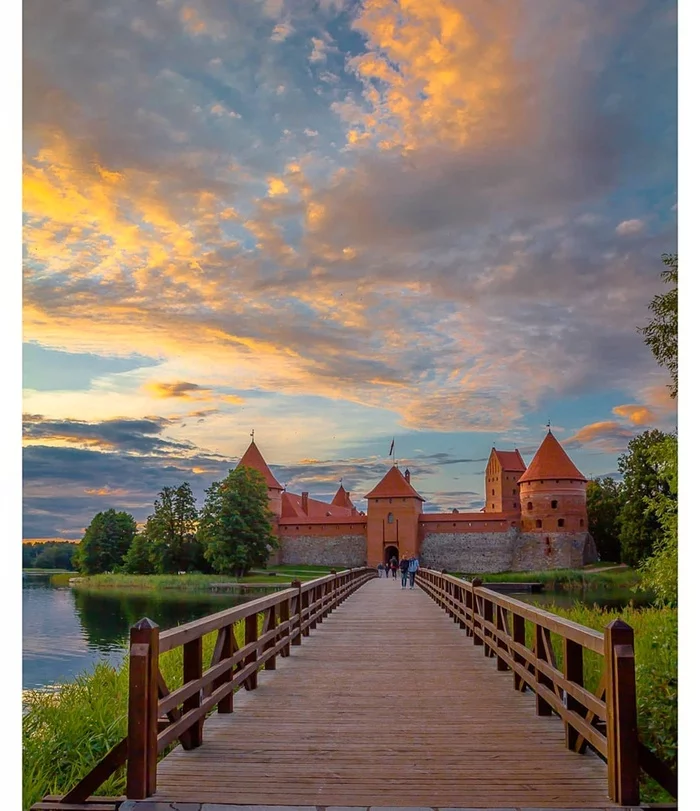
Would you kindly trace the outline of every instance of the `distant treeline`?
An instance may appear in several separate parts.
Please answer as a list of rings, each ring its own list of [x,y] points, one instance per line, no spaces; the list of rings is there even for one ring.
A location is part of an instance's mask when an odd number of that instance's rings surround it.
[[[55,541],[48,541],[37,543],[23,543],[22,548],[22,564],[23,568],[75,570],[72,559],[77,547],[75,543]]]

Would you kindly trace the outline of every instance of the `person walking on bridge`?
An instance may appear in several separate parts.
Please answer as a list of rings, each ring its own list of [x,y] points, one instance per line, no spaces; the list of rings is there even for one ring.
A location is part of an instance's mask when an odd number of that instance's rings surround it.
[[[399,566],[401,573],[401,588],[405,589],[407,584],[408,574],[409,561],[406,555],[404,554],[400,562]]]
[[[397,557],[392,557],[390,563],[391,570],[392,576],[393,579],[397,579],[398,562],[396,558]]]
[[[381,562],[377,565],[378,577],[380,578],[383,576],[382,575],[384,568],[382,563]]]
[[[384,567],[385,575],[387,579],[389,578],[389,574],[390,566],[388,560],[386,563],[385,561]]]
[[[419,562],[417,556],[413,555],[409,560],[408,571],[410,582],[410,589],[413,589],[415,584],[415,575],[419,568]]]

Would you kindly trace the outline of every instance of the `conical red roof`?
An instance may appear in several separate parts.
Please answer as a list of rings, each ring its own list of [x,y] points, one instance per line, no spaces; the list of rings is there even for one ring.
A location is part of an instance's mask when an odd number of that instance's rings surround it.
[[[349,493],[344,488],[341,483],[331,503],[333,506],[344,507],[350,509],[355,508],[350,498]]]
[[[552,433],[549,430],[540,447],[537,451],[526,471],[519,480],[519,483],[535,480],[564,479],[586,481],[587,480],[576,467]]]
[[[258,471],[263,475],[267,484],[270,488],[282,490],[284,489],[274,477],[263,457],[253,440],[244,454],[241,458],[237,466],[246,466]]]
[[[393,497],[411,497],[426,501],[411,485],[397,467],[392,466],[387,473],[373,490],[368,493],[364,498]]]

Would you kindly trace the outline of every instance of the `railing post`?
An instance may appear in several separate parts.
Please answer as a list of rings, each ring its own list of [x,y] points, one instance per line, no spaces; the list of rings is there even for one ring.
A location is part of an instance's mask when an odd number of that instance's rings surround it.
[[[301,593],[301,616],[300,625],[308,621],[309,617],[304,618],[303,613],[305,610],[309,608],[309,598],[310,592],[311,591],[307,590]],[[303,631],[303,636],[309,636],[310,630],[310,626],[307,624]]]
[[[543,628],[539,624],[535,624],[535,654],[537,662],[535,666],[536,668],[536,683],[548,686],[549,680],[541,672],[538,664],[540,660],[546,661],[546,648],[545,633]],[[536,693],[536,714],[539,716],[551,716],[552,712],[552,708],[545,698]]]
[[[484,656],[489,657],[494,656],[494,653],[490,646],[485,642],[486,638],[494,638],[490,630],[487,629],[486,624],[488,622],[493,624],[493,603],[486,597],[482,597],[484,609],[484,622],[482,628],[484,636]]]
[[[583,687],[584,683],[583,654],[583,646],[569,639],[563,639],[564,647],[564,653],[563,670],[566,680]],[[569,750],[575,751],[579,734],[573,726],[565,722],[565,739],[566,745]],[[582,704],[567,693],[566,704],[568,710],[585,717],[586,709]]]
[[[466,604],[465,595],[466,593],[464,587],[460,586],[457,589],[460,614],[463,615],[458,619],[459,623],[460,629],[464,630],[467,626],[465,620],[461,617],[466,616]]]
[[[268,629],[271,631],[275,629],[277,625],[277,613],[276,606],[274,605],[268,609],[269,613]],[[264,668],[266,670],[276,670],[276,655],[274,655],[265,661]],[[265,644],[264,649],[266,650],[275,646],[277,642],[277,636],[275,635]]]
[[[203,670],[202,655],[202,637],[198,637],[183,645],[183,685],[191,681],[201,679]],[[203,727],[204,719],[201,718],[189,728],[188,732],[190,747],[195,748],[201,745],[203,737]],[[201,690],[199,690],[183,702],[183,713],[199,707],[201,703]]]
[[[158,719],[158,681],[159,627],[147,617],[134,624],[130,630],[127,753],[127,780],[126,795],[128,799],[145,799],[156,792],[156,782]]]
[[[496,629],[506,635],[507,635],[507,620],[505,612],[506,610],[500,606],[496,605]],[[507,644],[498,637],[496,641],[497,649],[497,671],[507,671],[509,668],[507,663],[503,657],[499,653],[500,650],[507,650]]]
[[[474,635],[473,626],[473,594],[471,586],[465,586],[465,616],[467,617],[466,630],[466,636],[469,637]]]
[[[228,625],[224,630],[225,634],[221,656],[222,660],[232,657],[234,653],[234,637],[235,629],[234,625]],[[223,714],[233,713],[234,696],[233,689],[217,704],[217,712]],[[224,683],[232,681],[233,677],[233,668],[227,670],[227,671],[215,685],[216,687]]]
[[[280,624],[288,623],[290,618],[290,605],[291,599],[289,597],[280,604]],[[291,632],[291,628],[288,624],[286,630],[282,632],[283,638],[287,637],[287,644],[281,648],[280,653],[282,657],[286,657],[290,655],[290,650],[289,637]]]
[[[521,616],[512,611],[512,635],[513,641],[525,646],[526,640],[525,619]],[[513,668],[513,674],[514,678],[513,685],[515,690],[522,692],[526,689],[526,683],[522,677]],[[516,663],[526,668],[526,660],[521,654],[514,652],[513,658]]]
[[[318,601],[319,595],[319,586],[314,586],[310,592],[310,605],[312,606]],[[309,630],[315,629],[317,625],[317,622],[315,618],[313,618],[317,610],[316,608],[312,608],[309,615],[310,621]]]
[[[254,613],[245,617],[245,645],[257,642],[258,638],[258,614]],[[257,688],[257,668],[246,680],[245,685],[247,690],[253,690]],[[257,662],[257,647],[249,653],[245,659],[245,666]]]
[[[634,630],[621,619],[616,619],[605,628],[606,703],[608,780],[608,791],[610,799],[622,805],[637,805],[639,800],[638,734],[637,729],[634,647]]]
[[[300,580],[294,580],[291,584],[292,587],[297,589],[297,593],[295,601],[296,603],[294,617],[298,616],[298,620],[297,624],[299,633],[294,638],[291,644],[295,646],[301,645],[301,620],[302,622],[301,615],[302,604],[301,597],[301,588],[302,584]]]
[[[481,587],[482,583],[481,578],[476,578],[472,580],[473,616],[473,643],[475,646],[484,645],[484,640],[477,634],[477,627],[481,628],[482,636],[484,633],[484,628],[483,623],[476,617],[480,617],[479,610],[479,603],[478,596],[474,590],[476,588]]]

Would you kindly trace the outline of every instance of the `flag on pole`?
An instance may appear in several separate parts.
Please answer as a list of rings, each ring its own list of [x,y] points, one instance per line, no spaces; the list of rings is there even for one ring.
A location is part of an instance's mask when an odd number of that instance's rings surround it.
[[[392,439],[392,440],[389,453],[390,457],[393,453],[394,447],[394,439]]]

